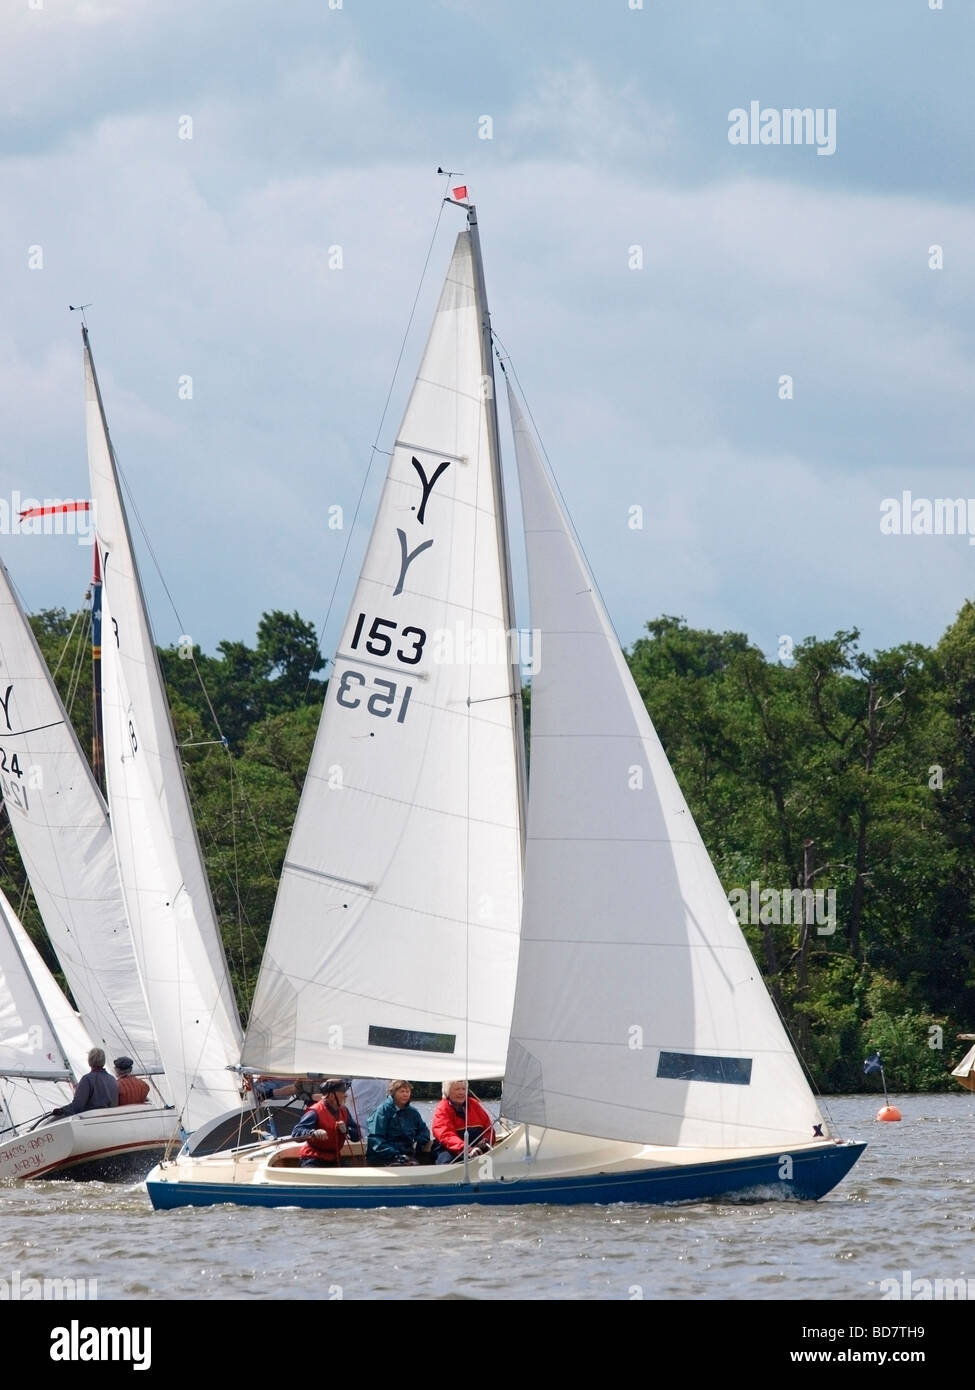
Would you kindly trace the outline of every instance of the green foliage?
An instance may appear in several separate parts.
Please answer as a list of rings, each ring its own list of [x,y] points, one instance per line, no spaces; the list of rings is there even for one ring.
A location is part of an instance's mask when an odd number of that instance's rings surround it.
[[[855,629],[797,644],[792,661],[769,660],[741,634],[693,630],[679,617],[656,618],[629,654],[630,667],[726,889],[820,889],[835,892],[835,931],[778,918],[743,923],[749,945],[820,1090],[875,1090],[875,1078],[863,1076],[862,1059],[880,1049],[891,1090],[951,1088],[949,1069],[962,1053],[954,1034],[975,1026],[975,606],[968,602],[933,651],[911,644],[870,655],[862,652]],[[295,613],[263,614],[254,646],[224,640],[213,655],[168,648],[160,656],[218,916],[243,1013],[249,1006],[284,857],[320,716],[325,687],[314,628]],[[33,619],[37,639],[65,697],[72,696],[72,720],[87,751],[91,737],[91,683],[87,629],[61,610],[49,610]],[[4,819],[0,842],[0,881],[18,906],[26,880]],[[28,927],[54,964],[28,897]]]
[[[631,669],[726,889],[748,890],[751,882],[783,892],[802,887],[836,891],[836,931],[825,933],[784,922],[748,922],[744,932],[804,1057],[823,1090],[863,1089],[862,1059],[881,1046],[893,1088],[949,1088],[957,1029],[975,1024],[975,604],[968,602],[934,651],[910,644],[869,655],[861,651],[855,629],[797,645],[793,662],[769,661],[740,634],[696,631],[675,617],[658,618],[629,653]],[[944,1050],[928,1047],[929,1027],[943,1027]]]

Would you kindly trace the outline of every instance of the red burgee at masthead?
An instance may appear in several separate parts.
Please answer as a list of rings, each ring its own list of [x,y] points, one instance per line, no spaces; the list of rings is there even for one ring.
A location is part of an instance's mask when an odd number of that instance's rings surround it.
[[[452,189],[452,193],[454,198],[459,201],[466,199],[468,194],[468,190],[466,184]]]
[[[21,511],[18,516],[21,521],[34,518],[63,513],[73,513],[90,510],[90,501],[66,501],[62,503],[47,505],[40,505]]]

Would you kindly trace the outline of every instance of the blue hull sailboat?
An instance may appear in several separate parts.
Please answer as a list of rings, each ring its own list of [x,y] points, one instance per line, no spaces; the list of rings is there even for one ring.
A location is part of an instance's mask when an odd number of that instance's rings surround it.
[[[396,440],[364,563],[331,671],[326,701],[283,872],[242,1055],[243,1064],[274,1076],[316,1071],[427,1081],[505,1075],[498,1138],[490,1152],[433,1167],[301,1167],[295,1144],[272,1140],[202,1157],[187,1151],[151,1172],[146,1185],[156,1208],[222,1203],[333,1208],[408,1205],[708,1201],[732,1197],[819,1199],[843,1178],[864,1148],[831,1135],[741,932],[634,682],[573,531],[509,384],[508,400],[519,474],[534,637],[530,785],[526,790],[521,694],[490,327],[474,207],[461,188],[452,201],[466,210],[416,381]]]

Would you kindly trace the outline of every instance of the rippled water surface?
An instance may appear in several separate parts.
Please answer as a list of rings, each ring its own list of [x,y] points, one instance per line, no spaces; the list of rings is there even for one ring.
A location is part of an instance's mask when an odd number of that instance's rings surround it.
[[[838,1189],[819,1203],[671,1207],[615,1207],[368,1211],[339,1213],[222,1207],[154,1213],[143,1188],[56,1182],[0,1187],[0,1279],[58,1277],[97,1279],[98,1298],[212,1299],[625,1299],[635,1297],[686,1299],[878,1299],[883,1278],[975,1278],[975,1189],[972,1152],[975,1096],[964,1094],[892,1097],[905,1117],[900,1125],[874,1121],[881,1100],[871,1096],[831,1098],[828,1109],[843,1136],[868,1141],[867,1151]]]

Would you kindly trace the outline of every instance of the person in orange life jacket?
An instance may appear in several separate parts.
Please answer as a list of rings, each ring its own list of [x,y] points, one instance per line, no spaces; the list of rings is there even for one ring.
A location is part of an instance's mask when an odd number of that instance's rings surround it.
[[[308,1109],[292,1132],[292,1139],[305,1141],[299,1154],[300,1166],[334,1166],[338,1164],[340,1152],[347,1139],[357,1141],[360,1136],[359,1127],[344,1104],[349,1084],[343,1079],[332,1078],[321,1083],[322,1098]]]
[[[51,1114],[58,1117],[74,1114],[93,1109],[114,1107],[118,1105],[118,1086],[115,1078],[108,1075],[104,1068],[106,1059],[103,1049],[96,1047],[89,1051],[87,1059],[91,1070],[81,1077],[72,1100],[68,1105],[54,1109]]]
[[[118,1089],[118,1105],[123,1106],[143,1103],[148,1099],[150,1091],[149,1085],[143,1080],[132,1075],[134,1064],[133,1059],[124,1056],[114,1059],[113,1064],[116,1074]]]
[[[432,1118],[432,1133],[439,1147],[436,1162],[441,1165],[463,1157],[466,1139],[471,1157],[485,1153],[495,1139],[490,1117],[476,1098],[469,1093],[466,1081],[455,1081],[443,1083],[443,1098],[436,1108]]]

